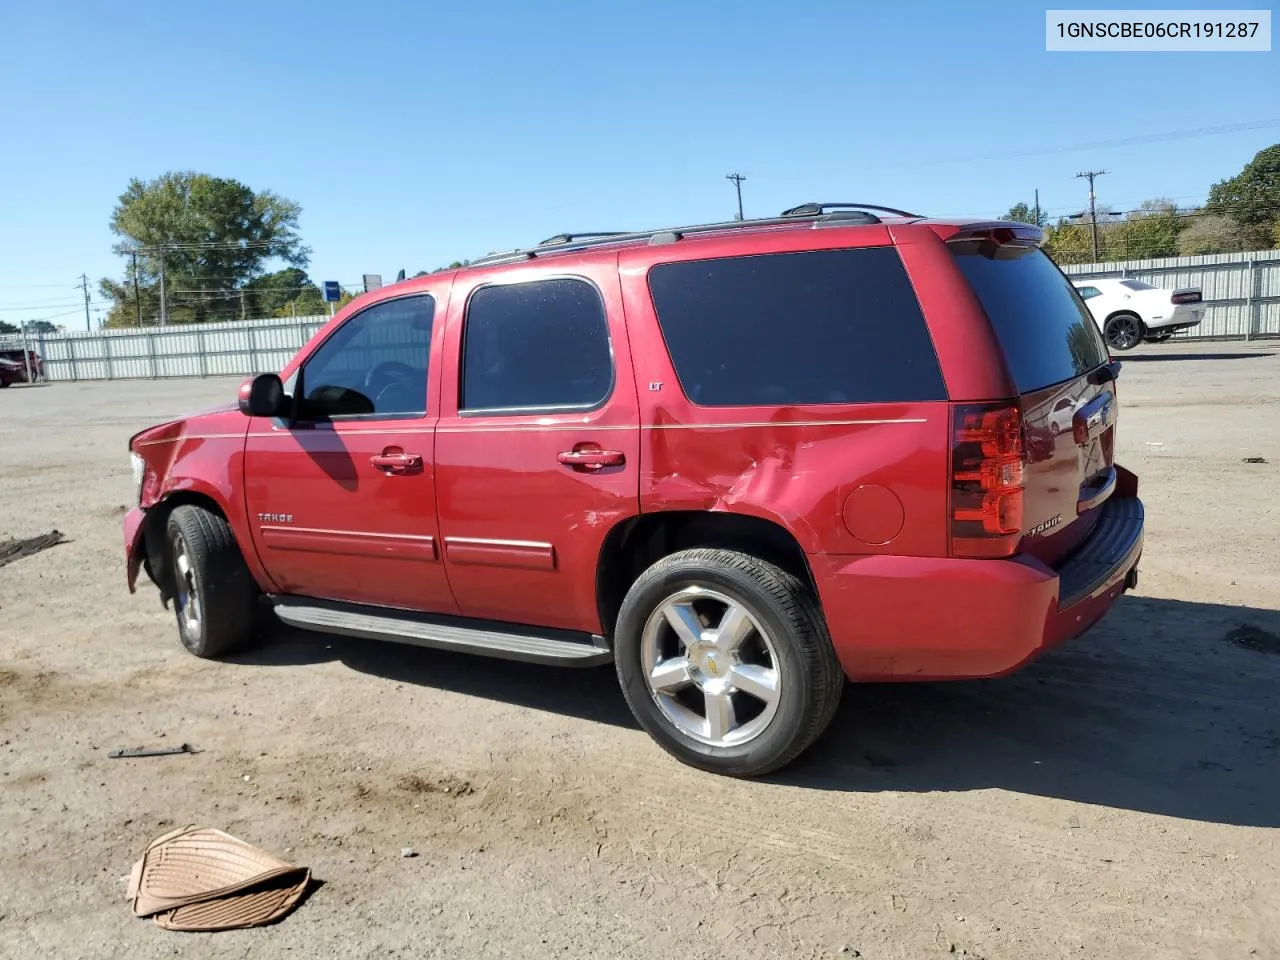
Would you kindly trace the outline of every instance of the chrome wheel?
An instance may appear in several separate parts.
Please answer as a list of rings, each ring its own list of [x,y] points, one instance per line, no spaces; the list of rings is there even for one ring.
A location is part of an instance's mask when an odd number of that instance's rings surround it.
[[[1113,347],[1120,350],[1127,350],[1137,345],[1141,338],[1141,325],[1139,319],[1132,315],[1121,315],[1111,319],[1107,326],[1107,341]]]
[[[764,732],[777,712],[783,678],[773,642],[756,618],[741,603],[719,592],[693,585],[663,599],[647,620],[641,638],[641,666],[650,693],[665,718],[684,735],[708,745],[721,747],[744,744]]]
[[[180,535],[174,541],[174,559],[176,574],[176,582],[175,605],[180,624],[185,632],[193,638],[199,638],[201,629],[201,614],[199,594],[197,588],[194,568],[190,560],[185,540]]]

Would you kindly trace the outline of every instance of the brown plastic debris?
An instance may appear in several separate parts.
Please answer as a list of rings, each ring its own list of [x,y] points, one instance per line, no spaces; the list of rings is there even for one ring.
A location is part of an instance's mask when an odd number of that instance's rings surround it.
[[[283,917],[300,901],[310,882],[310,869],[293,866],[228,834],[212,828],[181,828],[155,839],[133,867],[128,892],[136,917],[153,916],[156,924],[169,930],[210,931],[265,925]]]

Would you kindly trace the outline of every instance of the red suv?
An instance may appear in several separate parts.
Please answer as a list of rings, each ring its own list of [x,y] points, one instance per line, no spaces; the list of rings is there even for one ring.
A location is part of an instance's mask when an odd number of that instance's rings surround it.
[[[130,590],[143,564],[166,604],[173,599],[182,643],[197,656],[220,656],[250,641],[260,605],[296,627],[548,664],[589,666],[611,661],[636,720],[666,749],[693,766],[742,777],[777,769],[801,754],[827,726],[847,681],[937,680],[1001,676],[1093,625],[1135,580],[1145,521],[1135,476],[1114,463],[1117,365],[1074,288],[1042,250],[1039,229],[1009,222],[931,219],[865,204],[807,204],[771,218],[636,233],[573,235],[371,292],[348,305],[280,372],[245,381],[237,404],[149,428],[131,439],[139,502],[124,522]]]

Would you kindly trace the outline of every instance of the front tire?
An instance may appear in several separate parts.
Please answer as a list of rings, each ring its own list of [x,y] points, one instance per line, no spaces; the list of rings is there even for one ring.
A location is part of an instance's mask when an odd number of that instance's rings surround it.
[[[173,601],[181,642],[190,653],[203,658],[217,658],[246,647],[253,638],[257,590],[229,525],[225,519],[212,511],[193,505],[179,505],[169,514],[166,528],[174,596]]]
[[[703,770],[738,777],[758,776],[784,767],[808,748],[827,727],[838,705],[845,681],[819,606],[809,586],[771,563],[733,550],[700,548],[676,553],[655,563],[635,581],[623,602],[614,639],[616,669],[626,699],[637,721],[663,748],[683,762]]]
[[[1132,349],[1142,342],[1144,334],[1144,326],[1140,318],[1135,313],[1117,313],[1108,319],[1104,328],[1104,337],[1109,347],[1115,350],[1124,351]]]

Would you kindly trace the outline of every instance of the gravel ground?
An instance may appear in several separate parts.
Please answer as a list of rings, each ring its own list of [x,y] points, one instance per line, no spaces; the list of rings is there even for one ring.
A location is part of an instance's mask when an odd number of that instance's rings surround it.
[[[1140,585],[1091,633],[1010,679],[980,683],[851,687],[832,729],[803,761],[770,781],[740,782],[700,774],[669,759],[632,723],[609,669],[572,672],[276,629],[265,647],[234,662],[203,662],[184,653],[152,587],[130,597],[124,585],[120,523],[131,489],[125,444],[131,432],[163,417],[233,398],[235,380],[17,386],[0,394],[0,540],[63,530],[70,542],[0,567],[0,954],[5,957],[498,957],[695,957],[1280,958],[1280,486],[1280,343],[1151,346],[1124,358],[1119,459],[1140,474],[1149,527]],[[273,928],[208,935],[168,933],[130,915],[121,881],[150,838],[187,822],[220,827],[313,870],[321,885],[295,913]],[[199,754],[145,760],[108,760],[115,746],[189,741]]]

